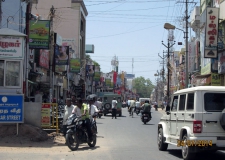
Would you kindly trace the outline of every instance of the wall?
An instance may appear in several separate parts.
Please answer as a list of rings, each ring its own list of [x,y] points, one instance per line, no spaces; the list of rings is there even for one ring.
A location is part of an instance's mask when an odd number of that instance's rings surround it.
[[[30,124],[38,127],[41,127],[41,113],[42,103],[28,102],[24,102],[24,123]]]

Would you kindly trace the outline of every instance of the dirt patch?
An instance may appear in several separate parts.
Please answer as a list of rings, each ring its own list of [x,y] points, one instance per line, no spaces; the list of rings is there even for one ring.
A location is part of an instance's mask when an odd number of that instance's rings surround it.
[[[53,132],[48,134],[48,133],[41,128],[27,124],[19,124],[19,133],[17,136],[17,130],[16,125],[0,124],[0,144],[3,144],[1,146],[16,146],[20,145],[33,146],[40,146],[40,145],[44,147],[46,144],[46,147],[50,147],[52,145],[65,145],[65,139],[61,133],[59,133]],[[37,142],[41,142],[42,143],[37,143]]]

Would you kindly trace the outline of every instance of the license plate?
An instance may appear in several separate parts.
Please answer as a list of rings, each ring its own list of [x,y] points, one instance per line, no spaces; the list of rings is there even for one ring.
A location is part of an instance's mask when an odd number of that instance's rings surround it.
[[[67,126],[67,128],[71,128],[75,126],[76,125],[69,125],[71,126]]]
[[[148,119],[148,117],[144,117],[144,119]]]

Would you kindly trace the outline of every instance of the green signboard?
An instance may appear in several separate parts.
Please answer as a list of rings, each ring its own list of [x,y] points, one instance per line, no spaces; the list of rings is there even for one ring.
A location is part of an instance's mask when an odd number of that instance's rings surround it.
[[[211,76],[211,85],[214,86],[221,86],[221,82],[220,75],[216,73],[212,73]]]
[[[111,79],[105,79],[105,82],[106,86],[111,87]]]
[[[32,20],[30,22],[29,28],[29,48],[32,49],[49,49],[50,30],[50,21],[48,20],[40,20],[36,21]]]
[[[99,72],[95,72],[94,79],[96,81],[100,81],[100,77],[101,73]]]
[[[75,73],[80,73],[80,68],[81,62],[80,64],[80,59],[76,58],[77,59],[70,59],[70,72]]]

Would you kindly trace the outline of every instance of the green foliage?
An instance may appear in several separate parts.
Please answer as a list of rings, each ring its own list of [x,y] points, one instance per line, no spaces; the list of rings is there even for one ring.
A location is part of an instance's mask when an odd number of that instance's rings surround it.
[[[151,81],[150,79],[145,79],[145,78],[141,76],[142,77],[138,77],[133,80],[133,88],[136,89],[136,93],[141,97],[145,97],[147,98],[149,97],[150,99],[150,95],[154,87],[154,86]]]

